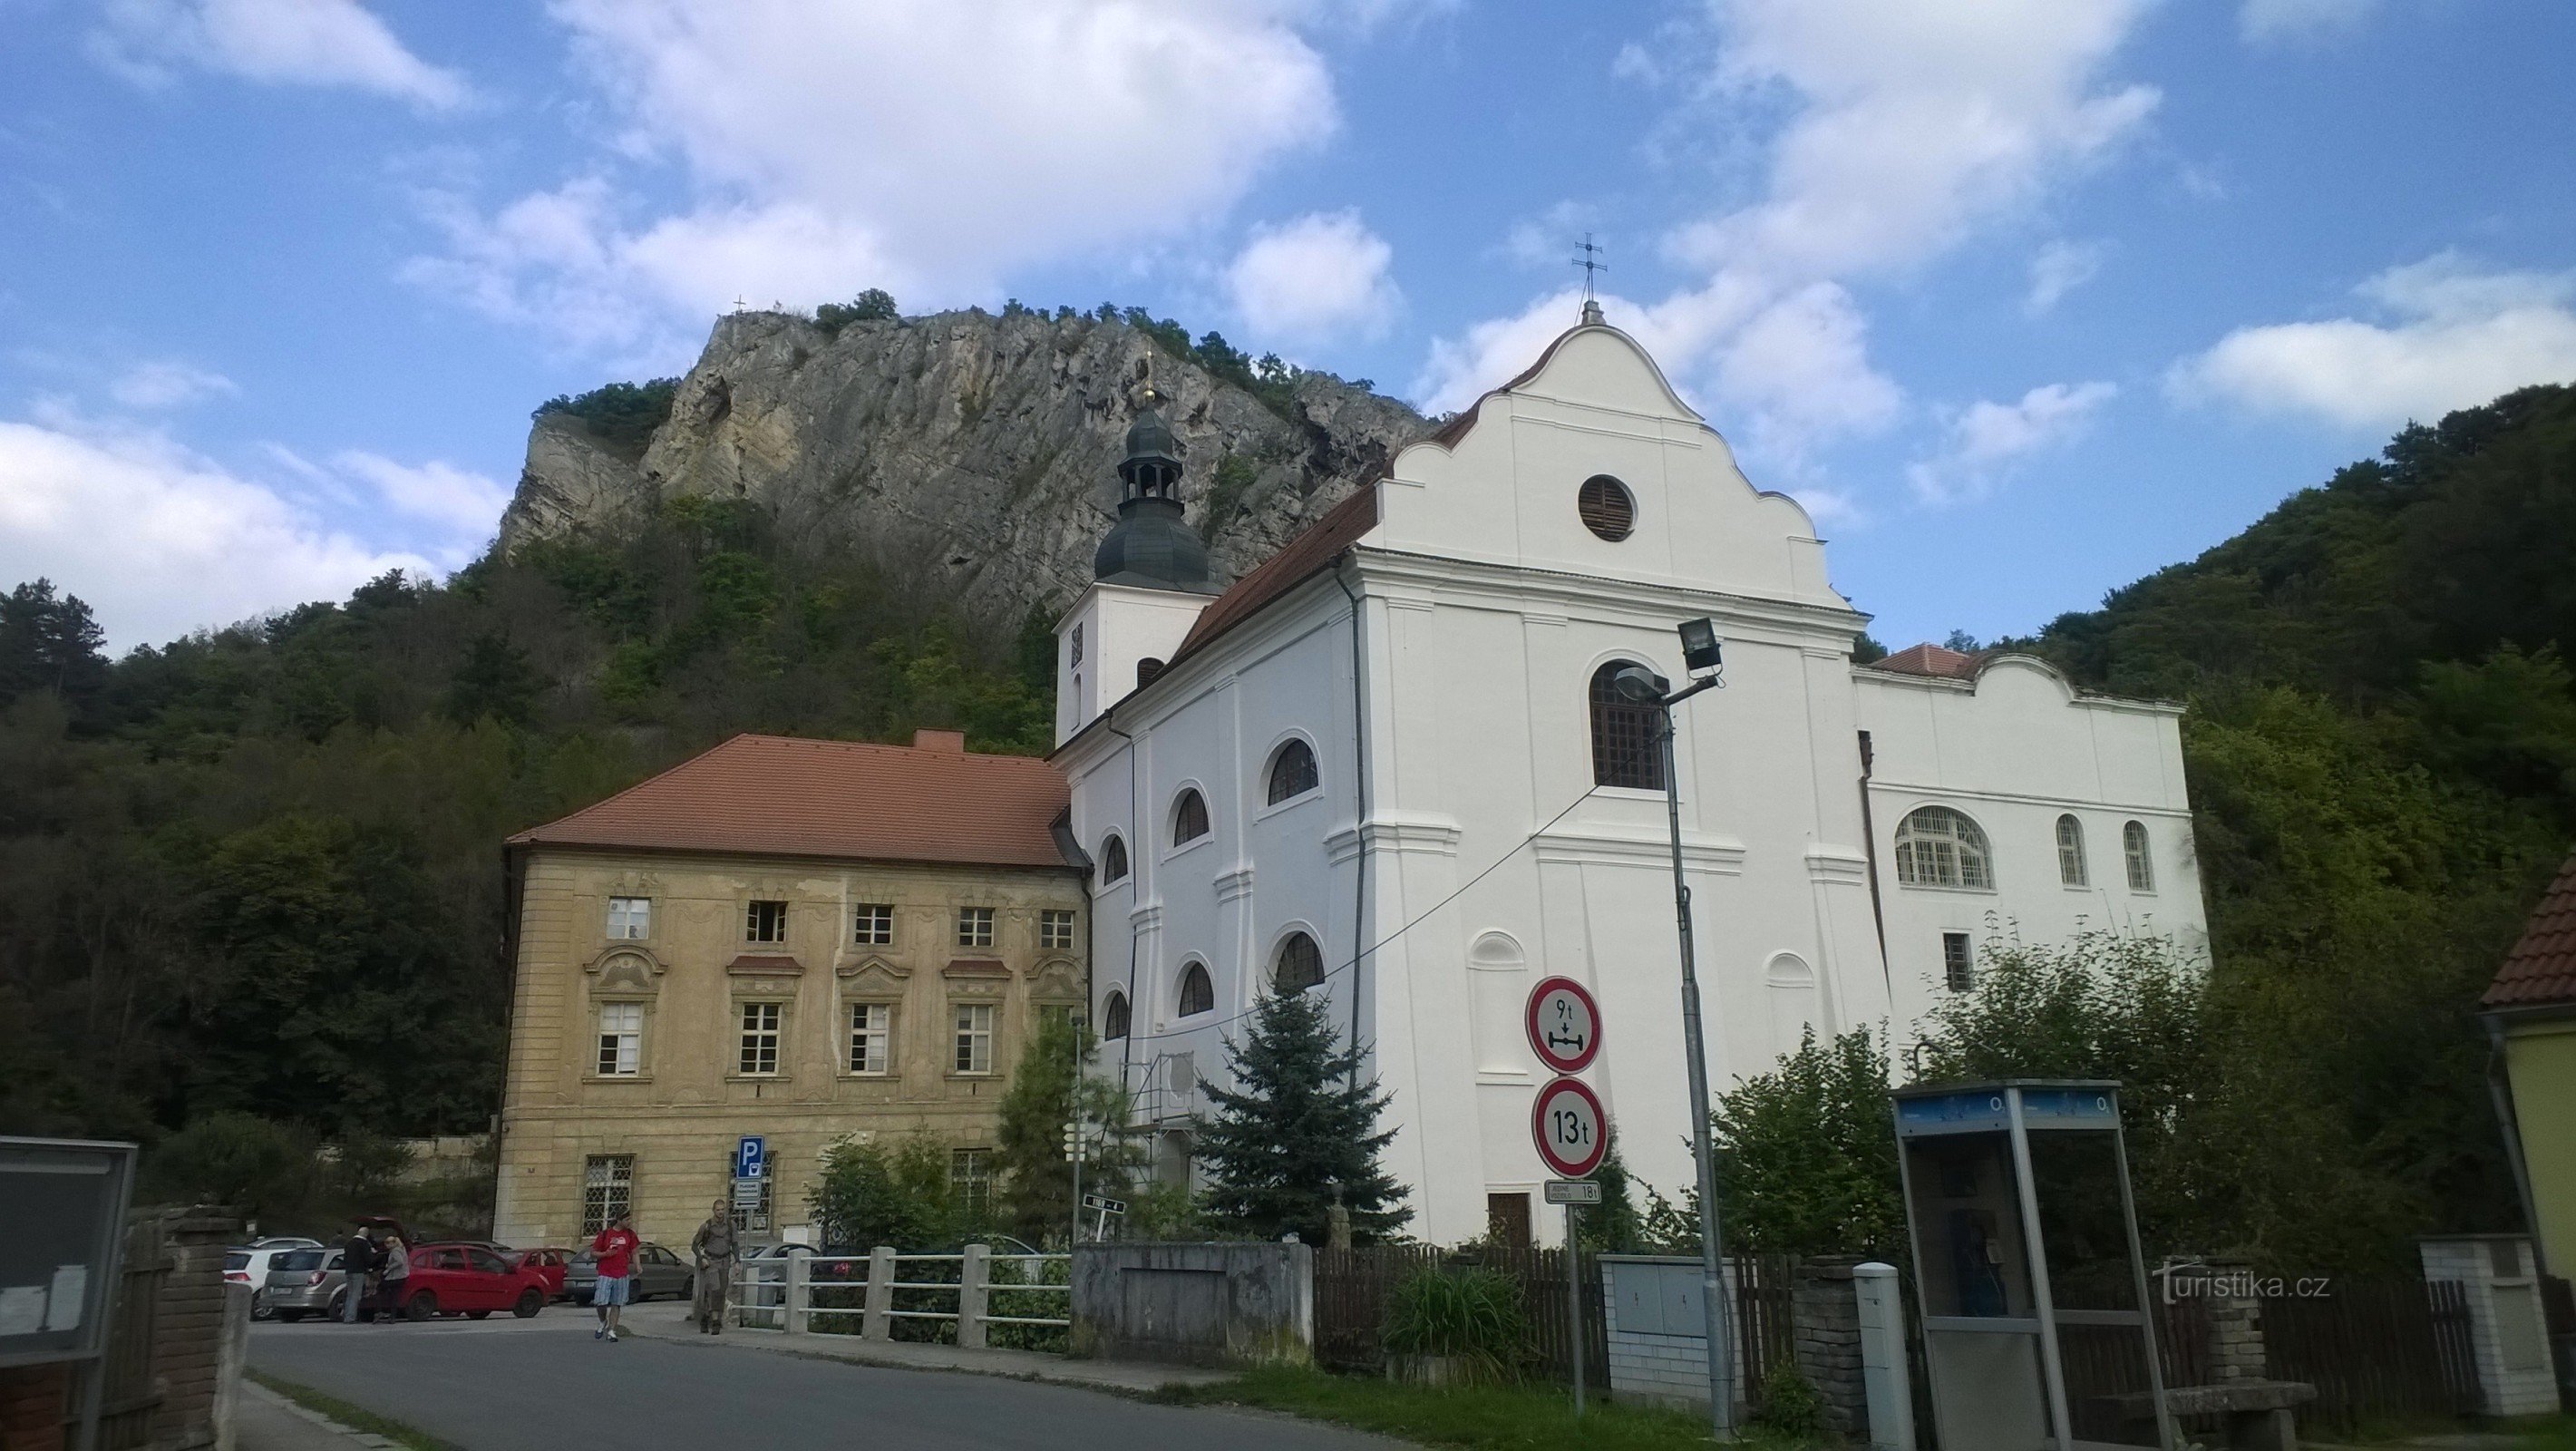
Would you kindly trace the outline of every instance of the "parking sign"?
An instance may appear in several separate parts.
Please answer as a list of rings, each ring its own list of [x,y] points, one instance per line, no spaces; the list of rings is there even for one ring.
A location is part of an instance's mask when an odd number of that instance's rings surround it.
[[[734,1177],[739,1180],[756,1180],[765,1176],[765,1141],[763,1137],[746,1135],[740,1138],[734,1165]]]

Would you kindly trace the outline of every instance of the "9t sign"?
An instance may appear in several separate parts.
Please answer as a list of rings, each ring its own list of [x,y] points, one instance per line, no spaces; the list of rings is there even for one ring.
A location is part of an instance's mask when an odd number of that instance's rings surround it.
[[[1558,1074],[1578,1072],[1591,1063],[1599,1051],[1601,1039],[1600,1013],[1588,989],[1567,977],[1550,977],[1539,982],[1532,990],[1526,1008],[1526,1028],[1531,1047],[1543,1064]]]

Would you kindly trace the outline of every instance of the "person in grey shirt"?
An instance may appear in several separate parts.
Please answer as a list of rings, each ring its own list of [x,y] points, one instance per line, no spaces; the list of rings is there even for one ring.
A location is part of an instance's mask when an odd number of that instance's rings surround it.
[[[714,1202],[709,1219],[699,1227],[690,1243],[695,1265],[692,1317],[702,1334],[720,1334],[723,1328],[732,1277],[739,1248],[730,1206],[721,1198]]]
[[[389,1231],[383,1242],[384,1267],[382,1273],[382,1289],[380,1309],[386,1315],[398,1318],[403,1312],[403,1292],[407,1287],[409,1247],[398,1234]]]

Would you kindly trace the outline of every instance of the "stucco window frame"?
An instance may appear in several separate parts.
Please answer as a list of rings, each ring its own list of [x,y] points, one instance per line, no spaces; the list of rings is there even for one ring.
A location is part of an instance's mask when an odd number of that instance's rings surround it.
[[[903,1076],[901,1049],[905,1027],[905,1005],[910,995],[911,973],[879,953],[846,961],[836,969],[832,1020],[834,1078],[845,1081],[874,1083],[900,1080]],[[850,1008],[861,1005],[884,1006],[887,1010],[885,1071],[867,1072],[849,1069]]]
[[[1317,948],[1320,975],[1316,982],[1296,990],[1300,994],[1321,989],[1329,993],[1336,969],[1324,945],[1324,934],[1311,923],[1301,918],[1284,921],[1270,935],[1255,986],[1255,997],[1272,995],[1278,992],[1276,977],[1281,955],[1292,938],[1303,935]]]
[[[1119,842],[1126,857],[1126,868],[1118,877],[1096,879],[1091,885],[1091,895],[1096,900],[1122,888],[1132,889],[1135,883],[1134,852],[1128,841],[1131,833],[1122,827],[1111,827],[1102,833],[1100,846],[1095,860],[1106,862],[1108,858],[1108,846],[1111,841]]]
[[[589,993],[587,1019],[589,1031],[584,1044],[582,1082],[589,1084],[620,1085],[649,1084],[654,1080],[653,1067],[657,1017],[656,993],[626,989],[611,989]],[[638,1072],[631,1074],[601,1073],[597,1068],[602,1009],[612,1005],[634,1005],[642,1008],[637,1033]]]
[[[1328,795],[1322,764],[1322,752],[1311,735],[1303,729],[1292,728],[1278,733],[1265,749],[1258,779],[1261,806],[1254,811],[1252,819],[1257,822],[1324,798]],[[1269,783],[1283,753],[1291,743],[1302,744],[1315,766],[1316,783],[1305,790],[1273,802],[1268,800]]]
[[[2001,874],[1997,869],[1994,837],[1976,817],[1947,801],[1922,800],[1898,813],[1889,840],[1889,875],[1900,891],[1940,893],[1990,898],[2000,895]],[[1908,821],[1921,811],[1935,808],[1949,811],[1969,823],[1983,840],[1989,886],[1905,881],[1897,865],[1896,841]]]
[[[2065,892],[2090,895],[2095,889],[2091,882],[2092,866],[2088,835],[2082,818],[2072,811],[2061,811],[2050,823],[2052,855],[2058,863],[2061,889]],[[2060,835],[2062,826],[2071,821],[2076,829],[2075,849],[2076,861],[2082,880],[2070,882],[2064,878],[2066,844]]]
[[[766,948],[784,951],[792,947],[797,916],[795,909],[798,904],[793,893],[776,888],[762,887],[741,891],[735,895],[733,940],[738,947],[746,949]],[[782,905],[780,925],[781,937],[771,942],[750,937],[750,907],[755,902],[776,902]]]
[[[584,1033],[576,1046],[581,1082],[617,1085],[652,1082],[660,982],[669,966],[647,943],[631,939],[611,940],[581,968],[584,976]],[[638,1044],[639,1072],[633,1075],[597,1073],[599,1007],[612,1003],[640,1003],[644,1009]]]
[[[1194,778],[1186,778],[1176,783],[1168,798],[1169,804],[1165,812],[1165,844],[1157,860],[1167,863],[1216,840],[1215,812],[1210,795],[1203,783]],[[1173,840],[1182,802],[1195,792],[1208,821],[1208,829],[1185,841]]]
[[[1171,1004],[1170,1023],[1177,1024],[1200,1018],[1213,1017],[1218,1008],[1213,969],[1205,957],[1194,953],[1185,957],[1171,980],[1171,991],[1168,1000]],[[1209,987],[1207,1007],[1194,1011],[1183,1011],[1183,994],[1187,991],[1190,975],[1194,969],[1206,978]]]
[[[2139,817],[2125,820],[2121,829],[2123,877],[2128,894],[2133,896],[2154,897],[2159,895],[2157,884],[2159,875],[2154,858],[2154,833]],[[2139,886],[2133,869],[2129,838],[2133,829],[2138,835],[2140,846],[2135,856],[2142,859],[2148,884]]]
[[[728,1045],[725,1061],[728,1066],[723,1076],[726,1081],[760,1084],[790,1082],[794,1077],[795,1049],[798,1016],[795,995],[760,989],[738,989],[727,996],[727,1023]],[[779,1008],[778,1045],[778,1069],[768,1073],[747,1073],[740,1070],[742,1044],[744,1033],[742,1009],[749,1004],[776,1004]]]
[[[607,948],[640,947],[656,943],[659,939],[659,925],[664,914],[661,908],[662,900],[658,893],[632,889],[613,888],[600,897],[599,921],[601,928],[601,941]],[[645,934],[640,937],[622,937],[611,935],[609,930],[616,901],[642,900],[645,904]]]
[[[981,1082],[997,1080],[1005,1076],[1001,1066],[1005,1058],[1005,1002],[999,998],[987,999],[953,994],[944,1000],[942,1074],[948,1080]],[[958,1009],[983,1008],[991,1014],[990,1026],[985,1031],[988,1067],[979,1070],[956,1068],[958,1040],[966,1031],[957,1022]]]

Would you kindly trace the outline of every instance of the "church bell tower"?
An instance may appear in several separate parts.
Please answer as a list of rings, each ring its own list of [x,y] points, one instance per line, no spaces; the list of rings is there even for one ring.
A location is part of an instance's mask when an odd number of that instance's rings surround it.
[[[1213,595],[1206,544],[1185,519],[1180,491],[1185,475],[1183,446],[1159,412],[1159,399],[1149,388],[1126,436],[1126,455],[1117,467],[1123,486],[1118,518],[1096,549],[1094,582],[1059,622],[1059,672],[1057,738],[1059,744],[1148,678],[1170,658]]]

